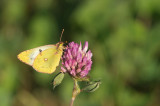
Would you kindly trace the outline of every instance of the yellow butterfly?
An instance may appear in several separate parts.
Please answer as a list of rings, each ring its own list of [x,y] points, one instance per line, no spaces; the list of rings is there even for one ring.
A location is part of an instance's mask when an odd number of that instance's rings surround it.
[[[42,46],[28,50],[22,52],[17,56],[19,60],[31,66],[37,71],[42,73],[46,73],[50,74],[54,72],[56,69],[56,68],[59,64],[59,62],[63,53],[64,46],[62,45],[65,43],[61,42],[59,42],[55,45],[48,45]],[[63,29],[61,36],[62,36],[64,30]]]

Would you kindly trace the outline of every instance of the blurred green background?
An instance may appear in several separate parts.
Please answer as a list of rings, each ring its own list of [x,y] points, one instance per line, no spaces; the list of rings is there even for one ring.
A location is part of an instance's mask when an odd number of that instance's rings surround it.
[[[16,56],[22,51],[36,47],[49,44],[56,44],[59,40],[62,29],[66,29],[63,35],[62,41],[75,41],[76,43],[87,41],[89,42],[89,49],[91,49],[93,53],[93,63],[90,75],[92,80],[101,79],[102,83],[97,91],[90,93],[82,93],[75,99],[75,106],[160,106],[160,5],[160,0],[0,0],[0,106],[68,106],[72,95],[73,81],[67,74],[61,85],[57,87],[53,92],[52,87],[52,79],[56,74],[54,73],[50,75],[38,73],[29,66],[19,61]],[[58,67],[56,73],[60,70]]]

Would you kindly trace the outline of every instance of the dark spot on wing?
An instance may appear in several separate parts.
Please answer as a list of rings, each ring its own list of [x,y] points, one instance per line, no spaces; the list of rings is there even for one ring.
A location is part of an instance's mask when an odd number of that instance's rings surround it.
[[[39,50],[40,54],[42,51],[40,48]]]

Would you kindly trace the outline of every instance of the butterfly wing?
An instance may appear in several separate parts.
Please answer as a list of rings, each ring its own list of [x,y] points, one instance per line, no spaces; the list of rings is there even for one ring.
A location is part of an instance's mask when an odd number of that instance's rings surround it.
[[[44,51],[45,50],[51,48],[55,49],[58,47],[55,45],[44,45],[46,46],[42,46],[28,50],[22,52],[17,56],[19,60],[20,60],[25,63],[32,66],[35,59],[37,55]]]
[[[51,48],[47,49],[43,51],[39,54],[38,54],[33,63],[33,68],[37,71],[42,73],[46,73],[50,74],[54,72],[56,68],[59,64],[60,59],[62,55],[63,50],[59,48]]]

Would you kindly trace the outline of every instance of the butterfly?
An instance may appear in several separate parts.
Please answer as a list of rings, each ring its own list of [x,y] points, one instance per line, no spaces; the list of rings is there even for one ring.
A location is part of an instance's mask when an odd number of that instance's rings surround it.
[[[61,57],[63,53],[64,46],[62,45],[65,43],[61,42],[61,37],[60,40],[60,42],[56,43],[58,44],[52,45],[46,45],[35,48],[28,50],[24,51],[17,55],[17,58],[21,61],[31,66],[38,72],[51,74],[52,73],[56,70],[56,68],[59,64]],[[62,38],[62,36],[64,29],[63,28],[61,36]]]

